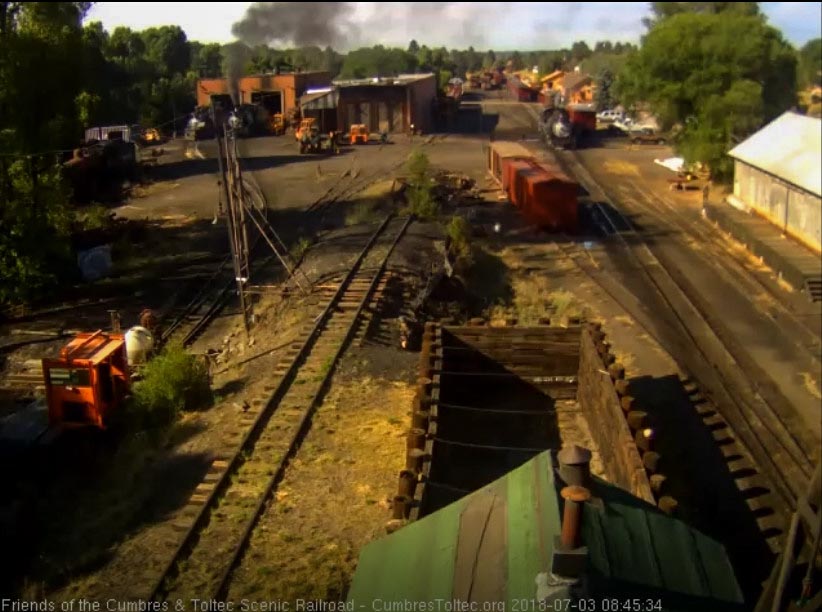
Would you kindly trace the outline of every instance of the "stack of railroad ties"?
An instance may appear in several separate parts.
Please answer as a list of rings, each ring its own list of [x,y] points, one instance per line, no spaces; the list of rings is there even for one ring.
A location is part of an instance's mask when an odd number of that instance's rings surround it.
[[[579,185],[568,177],[556,164],[543,160],[538,160],[533,153],[519,143],[503,141],[499,141],[491,144],[488,150],[487,167],[492,176],[501,186],[509,201],[517,208],[528,223],[545,230],[556,232],[575,233],[578,228],[578,197]]]
[[[437,361],[442,358],[441,347],[437,339],[437,323],[427,322],[422,335],[417,385],[411,413],[411,427],[407,436],[406,465],[399,475],[398,490],[392,501],[392,517],[386,525],[386,532],[392,533],[407,523],[418,518],[423,486],[430,472],[432,444],[437,430],[436,418],[432,413],[434,379]],[[609,375],[641,460],[642,466],[647,473],[651,491],[641,496],[648,501],[655,501],[658,508],[669,515],[675,515],[679,504],[676,499],[669,495],[670,483],[661,470],[665,465],[656,445],[656,432],[649,414],[638,407],[635,398],[630,395],[630,384],[625,378],[625,367],[615,359],[600,322],[587,323],[604,368]],[[469,325],[483,326],[487,323],[481,318],[470,319]],[[540,321],[540,325],[550,325],[550,319],[545,318]],[[571,324],[582,324],[582,320],[576,319]],[[506,324],[516,324],[516,320],[509,320]],[[450,323],[450,320],[443,320],[441,324]]]

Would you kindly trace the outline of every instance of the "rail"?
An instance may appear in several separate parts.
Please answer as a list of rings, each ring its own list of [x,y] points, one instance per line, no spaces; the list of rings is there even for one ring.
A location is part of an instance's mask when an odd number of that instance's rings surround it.
[[[228,588],[233,570],[241,559],[248,542],[271,495],[284,475],[289,459],[296,453],[309,426],[312,415],[322,399],[337,363],[344,352],[355,330],[363,310],[368,304],[382,276],[390,256],[412,219],[406,219],[392,241],[379,266],[362,294],[357,308],[345,327],[342,337],[331,332],[324,334],[324,330],[336,312],[341,311],[343,298],[350,292],[358,293],[351,287],[358,274],[364,274],[363,262],[391,220],[391,215],[382,222],[370,239],[321,313],[263,408],[256,417],[219,477],[202,503],[189,527],[148,594],[148,600],[161,601],[172,589],[179,588],[181,584],[171,585],[171,579],[184,561],[191,558],[199,545],[203,550],[204,562],[220,572],[211,582],[215,587],[212,594],[215,599],[221,597]],[[225,564],[225,555],[218,560],[208,553],[207,546],[203,546],[203,533],[209,524],[209,514],[217,504],[228,497],[229,489],[234,486],[232,479],[244,465],[253,473],[255,459],[269,476],[256,499],[253,510],[246,518],[238,538],[233,533],[234,543]],[[286,426],[294,426],[290,437],[284,438],[279,423],[272,427],[270,420],[282,412],[278,409],[291,390],[300,370],[306,366],[324,337],[329,342],[339,341],[330,359],[322,362],[320,370],[322,377],[309,403],[298,408],[299,414],[292,419],[287,412],[281,414]],[[265,455],[278,457],[271,463],[255,455],[255,450],[267,433],[270,444],[279,449],[272,453],[267,447]],[[225,522],[223,530],[230,531],[232,526]],[[215,537],[215,541],[224,542],[224,538]],[[180,583],[185,587],[185,576]]]

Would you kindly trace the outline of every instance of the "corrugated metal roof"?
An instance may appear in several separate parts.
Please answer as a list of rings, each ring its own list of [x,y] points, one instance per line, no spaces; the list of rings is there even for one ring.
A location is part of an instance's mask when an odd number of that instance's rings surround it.
[[[332,84],[339,87],[360,86],[380,86],[405,85],[434,77],[434,73],[422,73],[420,74],[402,74],[392,77],[377,77],[358,79],[334,80]]]
[[[785,113],[738,145],[729,152],[730,156],[818,196],[822,197],[822,120],[797,114],[789,111]]]
[[[504,610],[519,609],[512,603],[536,600],[540,581],[549,601],[569,597],[567,586],[544,584],[550,577],[553,542],[561,529],[559,497],[554,479],[553,463],[550,451],[541,454],[491,484],[364,548],[347,599],[355,605],[376,602],[418,602],[445,601],[508,602]],[[738,610],[742,597],[723,546],[617,487],[597,479],[591,490],[598,502],[584,505],[582,540],[590,548],[585,597],[626,595],[662,598],[666,610]]]
[[[324,91],[302,95],[299,100],[300,107],[306,110],[334,109],[338,106],[339,92],[335,89],[329,89]]]

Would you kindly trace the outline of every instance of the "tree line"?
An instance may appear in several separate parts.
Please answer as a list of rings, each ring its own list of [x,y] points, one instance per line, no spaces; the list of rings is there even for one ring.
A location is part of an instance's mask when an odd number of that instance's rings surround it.
[[[822,44],[818,38],[796,51],[762,15],[758,3],[653,3],[641,44],[578,41],[564,49],[522,52],[430,47],[412,40],[405,49],[378,45],[342,54],[329,47],[282,49],[201,43],[189,40],[181,27],[172,25],[136,31],[121,26],[108,33],[99,22],[83,24],[90,2],[0,2],[0,279],[0,304],[26,300],[52,285],[72,260],[69,245],[72,223],[69,194],[59,172],[60,162],[80,142],[85,126],[135,123],[169,129],[180,128],[195,104],[196,79],[224,76],[230,51],[240,50],[245,74],[285,70],[325,70],[344,79],[427,71],[437,72],[441,84],[466,72],[507,66],[516,70],[536,67],[541,74],[578,67],[597,78],[600,106],[622,103],[652,110],[666,127],[677,125],[682,129],[677,146],[688,159],[706,161],[720,178],[728,176],[727,150],[769,120],[796,104],[796,88],[820,83]]]

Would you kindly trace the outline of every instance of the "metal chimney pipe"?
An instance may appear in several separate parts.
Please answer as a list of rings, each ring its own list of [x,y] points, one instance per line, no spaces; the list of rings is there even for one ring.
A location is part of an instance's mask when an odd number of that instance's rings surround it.
[[[566,485],[588,486],[590,482],[590,463],[592,455],[591,451],[583,447],[576,445],[572,445],[562,448],[557,455],[559,463],[559,474],[561,478]]]
[[[581,518],[582,504],[590,499],[591,495],[590,491],[584,487],[573,485],[565,487],[560,491],[561,495],[565,501],[564,508],[561,532],[561,543],[564,550],[572,550],[578,547],[580,536]]]

